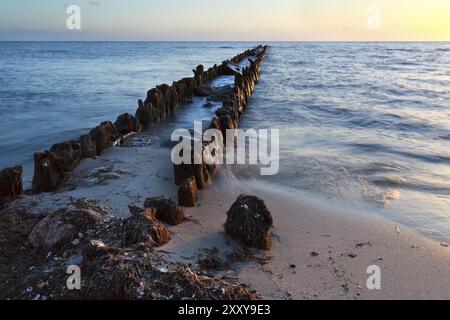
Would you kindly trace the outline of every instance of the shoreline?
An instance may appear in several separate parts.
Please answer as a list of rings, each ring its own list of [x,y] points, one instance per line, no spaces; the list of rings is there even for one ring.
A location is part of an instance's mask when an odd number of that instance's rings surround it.
[[[184,100],[193,99],[191,103],[174,113],[175,103],[162,103],[160,93],[173,102],[173,87],[163,86],[150,90],[146,102],[140,101],[138,111],[142,118],[124,114],[115,123],[125,129],[120,136],[120,143],[111,148],[112,136],[106,144],[101,138],[116,124],[103,123],[83,139],[82,152],[91,155],[80,162],[76,156],[65,163],[72,173],[66,181],[59,176],[55,184],[48,185],[45,176],[38,173],[49,166],[38,167],[37,186],[43,190],[50,186],[53,192],[23,195],[7,205],[2,214],[12,214],[11,226],[16,226],[14,219],[24,219],[25,231],[12,229],[11,233],[27,239],[20,249],[30,256],[17,258],[13,255],[2,268],[2,277],[9,283],[8,273],[13,271],[23,282],[24,288],[18,287],[10,298],[23,297],[33,298],[33,287],[27,287],[41,275],[35,273],[36,266],[23,265],[20,258],[30,264],[35,261],[40,272],[47,270],[50,263],[30,248],[37,245],[29,235],[29,226],[34,230],[47,218],[52,219],[71,212],[104,216],[107,221],[97,221],[93,229],[83,230],[90,238],[79,232],[54,252],[48,250],[47,259],[57,253],[57,269],[52,274],[62,282],[61,267],[75,263],[81,263],[96,274],[96,268],[103,269],[105,264],[113,268],[126,265],[120,274],[130,272],[130,253],[138,263],[151,263],[150,272],[159,281],[174,265],[183,266],[174,273],[175,277],[194,279],[197,293],[212,283],[222,288],[223,294],[218,297],[254,298],[255,294],[262,299],[448,299],[450,285],[448,281],[450,252],[448,248],[409,229],[378,217],[366,216],[286,191],[282,187],[241,180],[233,175],[229,167],[223,165],[219,170],[201,165],[201,170],[194,166],[175,167],[169,160],[172,144],[168,139],[173,128],[190,127],[192,120],[203,120],[223,130],[237,127],[239,118],[252,92],[257,78],[257,74],[239,74],[244,53],[238,63],[226,65],[235,76],[228,79],[226,74],[214,80],[215,67],[205,73],[200,65],[186,84],[203,83],[204,76],[210,84],[216,81],[220,91],[234,82],[234,101],[222,101],[222,107],[215,105],[218,109],[205,107],[208,95],[194,95],[191,87]],[[273,250],[263,251],[247,248],[224,236],[223,227],[227,211],[241,193],[262,197],[274,217]],[[157,222],[146,210],[138,219],[129,206],[141,207],[147,198],[161,196],[177,200],[178,188],[173,181],[181,181],[194,175],[194,182],[200,190],[197,205],[183,209],[188,218],[183,223],[171,226]],[[137,232],[148,232],[141,224],[144,217],[159,238],[138,243],[136,247],[127,247],[124,238],[116,246],[119,237],[125,234],[124,224],[137,223]],[[375,265],[381,269],[382,290],[368,290],[366,284],[368,267]],[[144,280],[140,281],[133,271],[131,297],[146,298]],[[128,134],[136,129],[137,122],[150,123],[154,117],[163,120],[138,134]],[[37,163],[42,164],[40,157],[54,170],[58,165],[51,152],[38,155]],[[63,149],[77,150],[76,141],[55,146],[54,151],[64,153]],[[0,234],[11,249],[18,245],[8,238],[7,229],[5,234]],[[119,280],[105,295],[114,295],[121,285]],[[259,63],[251,61],[251,72],[259,73]],[[59,297],[66,298],[71,296],[63,291]],[[199,297],[212,298],[209,292]],[[56,290],[57,283],[51,283],[50,288]],[[52,232],[44,232],[45,239]],[[94,292],[93,297],[103,297]],[[175,297],[169,293],[164,298]],[[168,122],[169,115],[175,116]],[[91,268],[90,259],[95,262]],[[154,292],[147,292],[152,298]]]
[[[450,268],[447,262],[450,258],[449,248],[410,229],[380,217],[374,217],[340,209],[281,190],[277,190],[257,183],[238,180],[227,167],[222,167],[212,183],[205,190],[200,192],[198,205],[193,208],[183,208],[191,220],[168,229],[173,240],[155,251],[169,261],[197,267],[200,257],[211,256],[227,263],[227,267],[217,270],[200,268],[201,273],[219,279],[225,283],[246,283],[264,299],[450,299],[448,276]],[[75,199],[86,199],[97,200],[114,216],[125,218],[129,216],[128,205],[141,205],[146,197],[163,195],[176,200],[177,188],[173,183],[173,169],[171,164],[164,160],[170,155],[170,149],[161,145],[161,140],[156,140],[152,145],[128,147],[126,152],[120,147],[109,149],[100,157],[83,162],[74,172],[72,177],[60,191],[34,196],[25,196],[11,204],[11,208],[25,207],[35,214],[56,210],[65,206]],[[224,236],[223,227],[226,217],[226,212],[240,193],[252,194],[263,198],[273,215],[275,225],[272,251],[264,252],[246,248]],[[84,184],[89,178],[85,174],[112,164],[119,177],[90,186]],[[374,264],[379,265],[382,271],[382,291],[370,291],[366,289],[367,267]],[[316,257],[310,256],[313,251],[320,254]]]

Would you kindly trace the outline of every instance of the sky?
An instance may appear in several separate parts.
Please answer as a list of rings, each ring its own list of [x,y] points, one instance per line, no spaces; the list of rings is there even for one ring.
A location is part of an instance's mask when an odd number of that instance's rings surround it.
[[[0,0],[0,40],[92,40],[181,41],[241,41],[245,40],[288,41],[379,41],[442,40],[450,41],[450,0],[77,0]],[[69,30],[65,24],[70,15],[66,11],[68,5],[78,5],[81,11],[81,30]]]

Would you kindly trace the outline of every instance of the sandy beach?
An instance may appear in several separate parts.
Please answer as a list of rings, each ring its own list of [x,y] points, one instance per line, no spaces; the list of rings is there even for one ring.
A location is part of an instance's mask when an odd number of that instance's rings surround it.
[[[405,227],[383,219],[349,210],[344,210],[308,195],[293,193],[275,186],[264,185],[237,179],[227,167],[222,167],[211,185],[201,192],[198,207],[185,209],[191,220],[169,229],[173,241],[157,250],[169,260],[194,265],[205,252],[212,252],[220,259],[227,262],[227,267],[219,271],[204,271],[225,281],[236,281],[247,284],[264,299],[449,299],[450,252],[448,248]],[[177,189],[173,182],[173,166],[169,160],[170,148],[164,146],[166,140],[147,132],[130,138],[129,146],[109,149],[97,158],[84,160],[59,192],[24,197],[12,203],[11,207],[25,207],[35,213],[49,212],[63,207],[69,202],[80,198],[97,200],[114,215],[120,217],[129,217],[128,205],[142,205],[146,197],[162,195],[176,199]],[[264,199],[274,218],[274,243],[271,252],[248,251],[237,243],[226,238],[223,233],[223,225],[226,219],[226,212],[241,193],[256,195]],[[381,267],[382,290],[367,290],[366,283],[368,276],[367,269],[371,264]],[[245,258],[235,260],[229,257],[245,251]],[[195,112],[190,106],[186,112]],[[134,147],[132,141],[142,144]]]

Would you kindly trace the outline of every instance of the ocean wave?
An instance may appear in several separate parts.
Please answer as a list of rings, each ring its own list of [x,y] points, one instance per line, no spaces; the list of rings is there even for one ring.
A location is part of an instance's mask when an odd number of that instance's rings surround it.
[[[388,146],[380,144],[372,143],[350,143],[349,146],[360,150],[365,152],[380,153],[380,152],[388,154],[397,155],[414,159],[419,160],[423,162],[434,163],[450,163],[450,156],[445,155],[425,154],[421,154],[414,152],[403,150]]]

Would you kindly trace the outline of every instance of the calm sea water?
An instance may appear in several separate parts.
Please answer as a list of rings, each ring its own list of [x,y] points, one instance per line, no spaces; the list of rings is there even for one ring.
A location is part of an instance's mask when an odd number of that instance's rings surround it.
[[[450,237],[450,43],[273,43],[270,54],[264,64],[262,78],[249,108],[242,121],[242,126],[249,128],[279,128],[281,137],[281,163],[279,176],[261,178],[253,168],[235,171],[240,178],[263,179],[296,190],[311,192],[363,210],[374,212],[418,229],[430,236],[447,241]],[[77,137],[104,120],[114,120],[121,112],[135,112],[137,99],[145,97],[146,89],[190,75],[192,68],[201,62],[208,67],[255,45],[251,43],[19,43],[0,42],[0,168],[17,164],[25,165],[25,177],[29,181],[32,175],[32,152],[48,149],[53,143]]]

